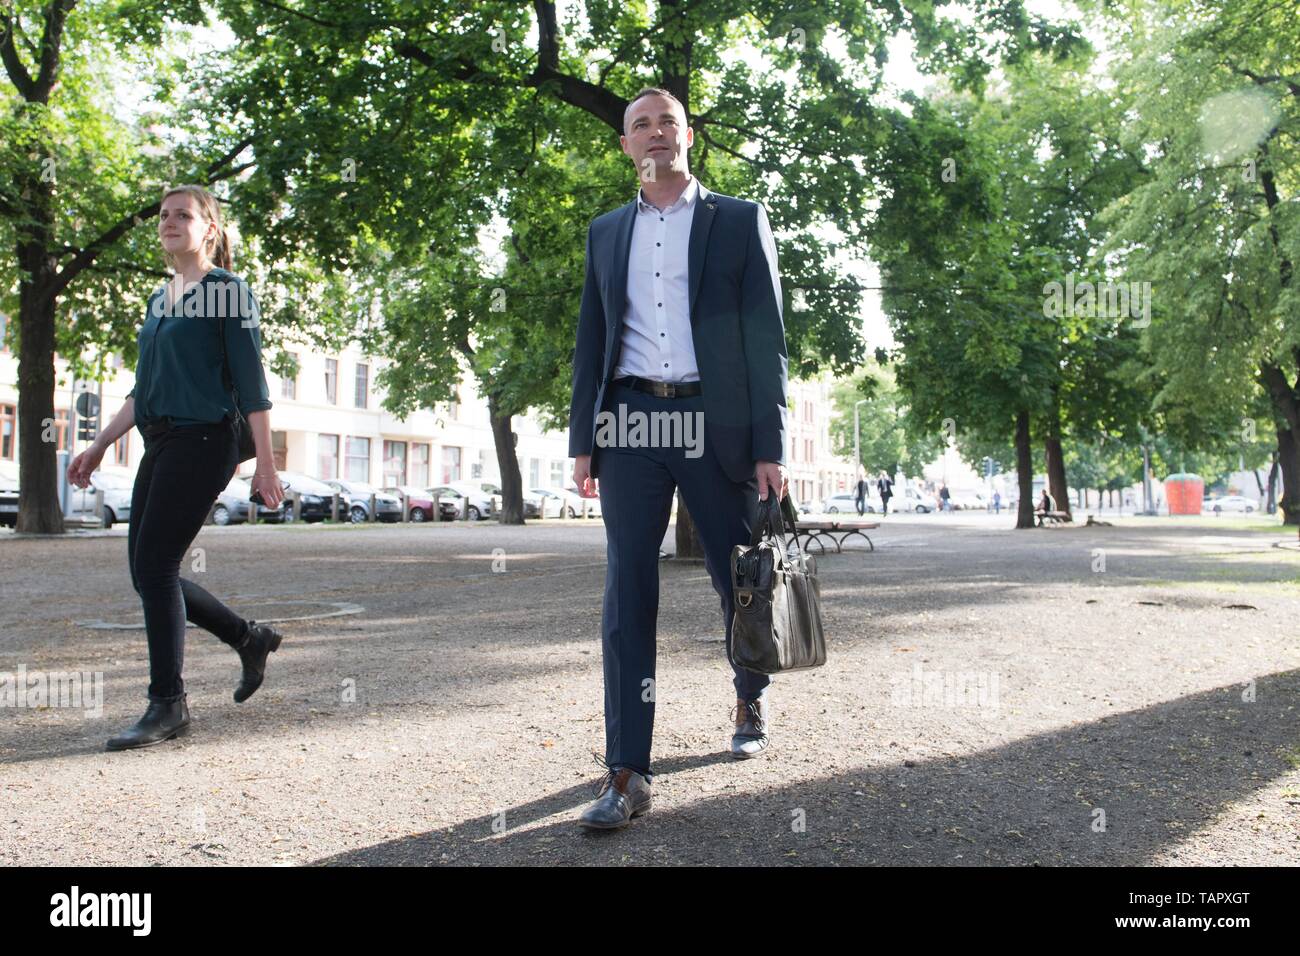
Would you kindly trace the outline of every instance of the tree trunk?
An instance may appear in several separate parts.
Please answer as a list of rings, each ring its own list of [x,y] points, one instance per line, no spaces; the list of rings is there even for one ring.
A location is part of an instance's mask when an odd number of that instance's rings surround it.
[[[1033,477],[1032,470],[1032,456],[1030,440],[1029,414],[1026,409],[1017,414],[1015,437],[1019,494],[1019,500],[1016,525],[1018,529],[1034,527]]]
[[[512,415],[499,413],[496,399],[490,396],[488,401],[490,419],[501,478],[502,496],[503,501],[499,520],[500,524],[520,525],[524,524],[522,485],[514,434],[511,427]]]
[[[1296,439],[1296,433],[1290,429],[1278,428],[1279,457],[1278,461],[1282,478],[1282,493],[1280,503],[1283,513],[1283,524],[1288,525],[1300,525],[1300,443]]]
[[[1058,432],[1059,428],[1059,421],[1049,423],[1049,434],[1045,441],[1045,459],[1049,492],[1058,510],[1070,513],[1071,507],[1061,444]]]
[[[1264,365],[1261,370],[1260,379],[1268,391],[1272,404],[1282,419],[1278,432],[1279,461],[1282,478],[1282,494],[1281,503],[1284,525],[1300,525],[1300,441],[1296,441],[1300,433],[1300,381],[1293,385],[1282,368],[1276,365]]]
[[[1275,449],[1271,456],[1271,463],[1268,477],[1266,499],[1266,512],[1271,515],[1275,513],[1278,505],[1276,495],[1277,480],[1279,467],[1279,451]]]
[[[57,435],[53,430],[55,378],[55,301],[46,290],[49,272],[43,251],[30,248],[20,250],[20,259],[27,268],[30,279],[21,283],[19,316],[20,340],[18,376],[18,443],[20,499],[15,531],[29,533],[55,534],[64,532],[64,520],[58,494],[57,447]],[[75,435],[68,433],[69,449]]]
[[[678,490],[675,532],[676,547],[675,558],[703,559],[705,555],[698,533],[686,507],[684,499]]]

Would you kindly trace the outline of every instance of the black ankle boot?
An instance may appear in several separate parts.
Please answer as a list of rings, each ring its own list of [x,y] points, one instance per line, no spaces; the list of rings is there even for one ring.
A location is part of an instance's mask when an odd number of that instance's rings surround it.
[[[243,669],[240,683],[234,693],[234,700],[241,703],[249,698],[263,683],[267,658],[270,653],[278,649],[283,636],[268,625],[259,625],[250,619],[248,631],[243,643],[236,648],[241,658]]]
[[[191,723],[186,697],[182,696],[179,700],[172,702],[161,702],[151,700],[143,717],[132,727],[107,741],[106,750],[116,751],[150,746],[184,734]]]

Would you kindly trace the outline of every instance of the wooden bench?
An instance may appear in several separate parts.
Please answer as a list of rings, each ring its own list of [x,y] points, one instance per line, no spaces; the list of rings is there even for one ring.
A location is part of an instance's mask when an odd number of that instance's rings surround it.
[[[852,520],[837,521],[833,520],[799,520],[796,525],[796,531],[800,538],[804,549],[808,550],[814,541],[819,545],[819,553],[826,553],[825,540],[828,539],[835,543],[837,553],[842,553],[842,545],[847,538],[857,535],[867,542],[870,550],[874,552],[874,544],[865,532],[880,527],[879,522],[868,522]]]
[[[1035,514],[1036,522],[1036,526],[1041,527],[1052,525],[1072,522],[1072,518],[1069,512],[1055,511],[1042,512],[1036,511]]]

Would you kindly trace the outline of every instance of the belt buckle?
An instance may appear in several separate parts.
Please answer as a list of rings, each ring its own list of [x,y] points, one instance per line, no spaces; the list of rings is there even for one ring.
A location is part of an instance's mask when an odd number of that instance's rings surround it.
[[[656,381],[652,383],[652,394],[658,397],[665,398],[675,398],[675,384],[664,382]]]

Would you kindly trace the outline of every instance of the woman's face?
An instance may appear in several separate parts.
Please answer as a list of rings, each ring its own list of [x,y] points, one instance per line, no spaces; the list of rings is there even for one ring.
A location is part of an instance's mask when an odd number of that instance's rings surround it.
[[[161,209],[158,229],[160,240],[164,250],[174,256],[184,256],[201,251],[207,238],[215,232],[215,224],[203,217],[193,196],[186,193],[178,193],[165,198]]]

